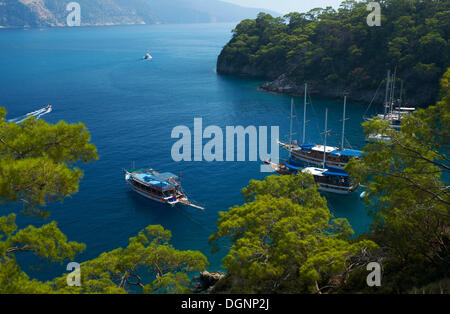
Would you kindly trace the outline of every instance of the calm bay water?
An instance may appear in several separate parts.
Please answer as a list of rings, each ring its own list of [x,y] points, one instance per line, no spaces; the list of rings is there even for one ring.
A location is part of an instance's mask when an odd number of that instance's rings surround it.
[[[224,250],[211,255],[207,237],[216,230],[217,213],[243,201],[239,191],[252,179],[261,179],[268,174],[259,173],[260,162],[173,162],[171,156],[171,147],[175,140],[170,137],[172,128],[178,125],[187,125],[192,131],[194,117],[202,117],[204,126],[217,125],[224,129],[228,125],[280,126],[280,138],[287,138],[289,127],[290,97],[257,91],[257,87],[261,82],[247,79],[218,76],[215,72],[216,58],[231,36],[232,24],[204,24],[200,25],[169,25],[50,29],[40,30],[0,30],[0,106],[7,107],[9,119],[51,104],[55,110],[44,118],[53,123],[62,120],[85,123],[91,132],[93,143],[98,147],[100,158],[97,162],[80,166],[86,172],[78,193],[60,203],[50,205],[51,216],[49,220],[18,216],[18,224],[23,227],[29,224],[39,225],[54,220],[70,240],[86,243],[88,249],[75,260],[79,262],[96,257],[99,253],[127,245],[128,239],[150,224],[159,224],[172,231],[172,244],[177,248],[203,251],[211,263],[210,271],[220,269]],[[182,175],[183,188],[191,198],[206,207],[205,212],[182,206],[170,208],[145,199],[129,190],[125,184],[122,169],[129,168],[133,161],[137,167],[149,167]],[[308,118],[307,139],[321,142],[325,108],[329,108],[330,145],[338,145],[340,140],[342,103],[326,100],[312,99],[314,110],[309,109]],[[327,195],[329,207],[336,217],[347,217],[357,234],[366,231],[370,222],[358,193],[350,196]],[[364,141],[360,125],[366,106],[350,103],[347,108],[348,116],[346,137],[354,148],[362,148]],[[31,270],[31,275],[46,280],[65,272],[65,266],[40,264],[40,270]],[[25,267],[37,263],[28,254],[20,259]],[[0,216],[11,212],[12,206],[0,207]],[[148,49],[153,57],[152,61],[140,60]],[[296,110],[302,113],[303,99],[296,99]],[[300,138],[301,125],[295,123]]]

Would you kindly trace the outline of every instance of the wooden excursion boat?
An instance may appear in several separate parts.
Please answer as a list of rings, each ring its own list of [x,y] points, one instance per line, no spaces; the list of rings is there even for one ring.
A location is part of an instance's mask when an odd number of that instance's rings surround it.
[[[305,142],[306,126],[306,106],[307,84],[305,84],[305,91],[303,119],[303,140],[301,145],[297,145],[296,141],[292,141],[292,125],[294,106],[292,101],[291,106],[290,127],[289,142],[285,143],[278,141],[278,144],[283,148],[290,152],[290,156],[297,162],[301,162],[305,167],[309,165],[319,167],[323,165],[323,161],[324,159],[329,166],[339,169],[344,169],[347,163],[352,159],[358,159],[361,157],[362,151],[344,148],[345,134],[346,108],[346,95],[344,101],[342,127],[341,147],[337,147],[310,143]]]
[[[299,166],[296,158],[293,158],[292,152],[289,160],[279,163],[273,163],[269,161],[266,161],[274,170],[280,174],[297,174],[298,172],[309,173],[313,176],[316,184],[319,191],[340,194],[349,194],[355,191],[358,187],[358,185],[354,183],[346,172],[339,168],[330,166],[326,159],[326,149],[327,129],[328,109],[326,109],[325,120],[325,137],[324,144],[321,146],[323,150],[321,166],[315,167],[305,167]]]
[[[328,169],[312,167],[303,167],[294,165],[292,160],[284,161],[280,163],[273,163],[269,161],[265,162],[272,167],[273,170],[282,175],[288,175],[297,174],[298,172],[309,173],[313,176],[316,184],[319,191],[345,195],[354,192],[359,186],[353,182],[347,173],[339,169]]]
[[[142,169],[129,172],[130,171],[125,170],[125,179],[128,185],[137,193],[147,198],[155,201],[173,206],[179,203],[199,209],[203,210],[205,208],[194,204],[189,201],[183,190],[178,176],[169,172],[159,173],[152,169]]]
[[[361,157],[361,151],[357,150],[349,149],[341,149],[337,147],[318,145],[320,144],[306,143],[299,145],[292,144],[289,149],[289,144],[280,143],[281,146],[290,152],[291,155],[295,160],[303,162],[306,165],[321,166],[323,162],[324,153],[325,155],[326,163],[331,166],[342,170],[351,159],[356,158],[356,159]]]

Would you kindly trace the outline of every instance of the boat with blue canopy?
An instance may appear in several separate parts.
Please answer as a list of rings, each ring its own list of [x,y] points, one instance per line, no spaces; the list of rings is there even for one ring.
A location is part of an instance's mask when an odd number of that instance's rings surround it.
[[[306,165],[318,166],[322,165],[324,153],[327,164],[336,168],[343,169],[350,160],[355,158],[358,159],[361,157],[362,152],[358,150],[348,149],[342,149],[337,147],[329,146],[324,147],[323,145],[317,144],[307,143],[297,146],[293,144],[290,149],[288,144],[281,143],[282,146],[288,150],[290,150],[291,157],[297,160],[302,162]]]
[[[270,165],[274,171],[284,175],[296,174],[299,172],[308,173],[312,175],[319,191],[328,192],[339,194],[349,194],[355,191],[358,187],[344,170],[338,167],[334,167],[328,164],[325,156],[326,144],[326,135],[325,138],[324,145],[320,145],[324,151],[323,158],[320,167],[303,167],[298,160],[291,155],[289,160],[278,163],[273,163],[269,161],[265,162]],[[359,156],[358,151],[348,150],[348,156]],[[327,125],[328,109],[326,109],[325,120],[325,133],[327,133]],[[334,153],[342,153],[342,151]]]
[[[338,169],[328,169],[311,167],[307,167],[302,170],[302,172],[312,174],[317,185],[319,190],[325,192],[329,192],[337,194],[349,194],[355,191],[358,187],[351,179],[347,173]]]
[[[283,175],[294,175],[300,172],[312,174],[319,191],[340,194],[349,194],[355,191],[359,187],[351,179],[347,173],[341,169],[326,166],[326,168],[304,167],[297,164],[295,160],[290,159],[276,164],[269,161],[266,161],[272,168],[276,172]]]
[[[140,170],[129,171],[125,170],[125,179],[128,185],[137,193],[147,198],[155,201],[173,206],[179,203],[203,210],[205,208],[194,204],[189,201],[181,186],[180,178],[181,177],[169,172],[160,173],[152,169],[138,169]]]
[[[296,160],[303,163],[305,166],[309,165],[318,167],[322,166],[324,156],[328,165],[341,169],[344,169],[347,163],[352,159],[360,159],[362,151],[351,149],[347,149],[344,144],[345,136],[346,109],[347,97],[344,97],[344,103],[342,125],[342,131],[341,146],[339,147],[315,144],[309,142],[305,142],[306,126],[306,106],[307,84],[305,84],[305,93],[303,119],[303,141],[300,145],[295,141],[292,140],[292,122],[294,115],[294,105],[292,100],[291,104],[290,127],[289,142],[285,143],[278,141],[279,145],[290,152],[290,156]],[[328,136],[326,132],[325,137]]]

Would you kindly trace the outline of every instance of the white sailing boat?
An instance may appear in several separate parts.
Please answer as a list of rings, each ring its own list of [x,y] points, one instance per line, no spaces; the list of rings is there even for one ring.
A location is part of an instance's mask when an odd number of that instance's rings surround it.
[[[403,92],[403,81],[401,81],[401,85],[400,94],[398,99],[395,98],[395,83],[397,74],[396,69],[392,75],[389,69],[387,73],[385,93],[385,97],[383,105],[384,109],[384,114],[377,114],[376,117],[389,122],[392,129],[399,130],[401,126],[402,119],[406,116],[414,112],[417,109],[413,107],[407,107],[403,106],[402,102]],[[389,136],[382,134],[370,134],[366,140],[369,141],[385,141],[389,142],[391,140]],[[366,120],[373,120],[370,118]]]

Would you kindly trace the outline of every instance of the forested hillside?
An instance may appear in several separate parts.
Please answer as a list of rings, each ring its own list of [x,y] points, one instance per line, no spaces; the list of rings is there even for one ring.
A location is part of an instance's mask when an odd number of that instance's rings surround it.
[[[77,0],[81,8],[81,26],[93,25],[139,24],[172,23],[199,23],[222,22],[235,22],[247,18],[254,18],[261,9],[247,8],[217,0],[98,0]],[[0,0],[0,27],[38,27],[65,26],[68,13],[66,6],[71,1],[59,0]]]
[[[449,41],[450,27],[450,0],[390,0],[380,1],[382,17],[381,26],[368,27],[367,18],[370,12],[366,9],[368,1],[359,2],[351,0],[343,2],[338,10],[328,7],[324,9],[318,8],[305,13],[292,12],[284,17],[275,18],[267,14],[260,13],[257,18],[244,20],[235,27],[231,41],[223,49],[218,59],[217,67],[218,73],[245,75],[270,79],[275,81],[261,86],[267,90],[297,94],[302,93],[304,81],[310,82],[312,88],[311,92],[330,97],[341,97],[344,90],[350,91],[350,97],[355,100],[370,101],[384,78],[388,69],[397,70],[397,77],[404,81],[406,101],[422,105],[433,104],[438,96],[439,80],[449,63],[450,49]],[[382,100],[382,89],[377,100]]]

